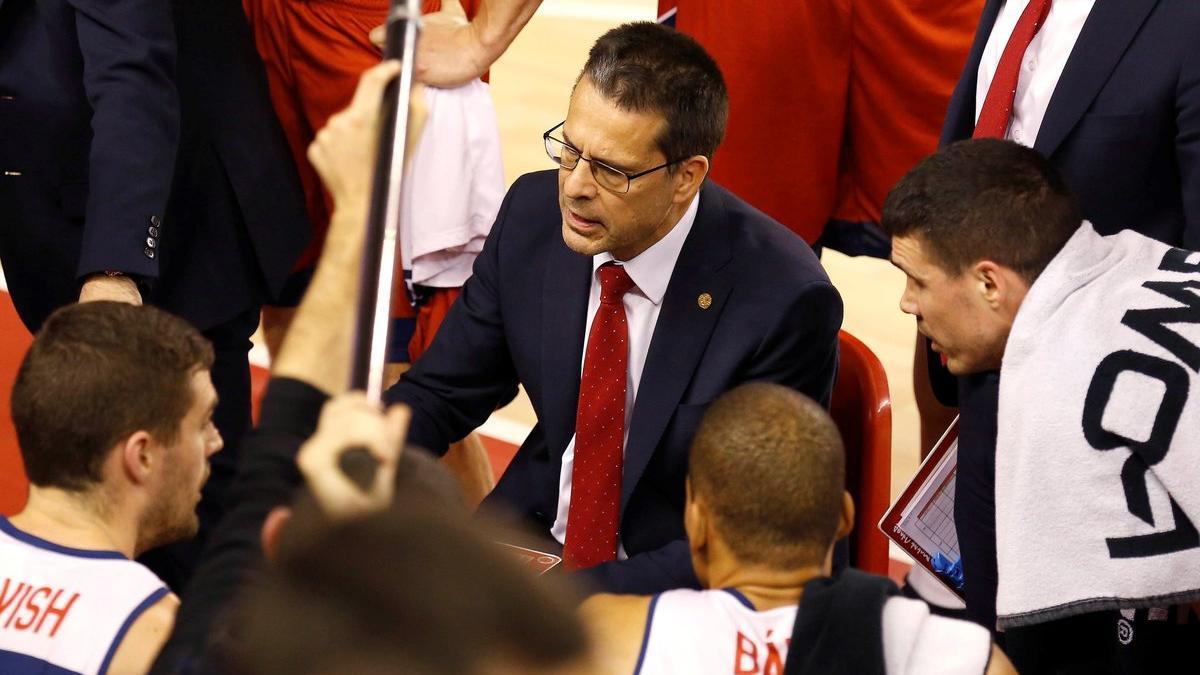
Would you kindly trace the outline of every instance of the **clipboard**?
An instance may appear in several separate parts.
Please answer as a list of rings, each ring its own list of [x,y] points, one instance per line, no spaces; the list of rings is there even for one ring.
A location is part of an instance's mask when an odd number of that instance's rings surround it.
[[[562,557],[546,551],[542,551],[504,542],[495,542],[507,549],[521,564],[534,573],[535,576],[542,576],[562,563]]]
[[[959,420],[957,416],[919,467],[917,473],[879,522],[879,528],[886,537],[894,542],[910,556],[916,564],[924,568],[945,587],[959,597],[963,597],[962,591],[934,568],[933,559],[939,553],[952,561],[959,561],[961,557],[954,521],[955,478],[957,467],[958,433]]]

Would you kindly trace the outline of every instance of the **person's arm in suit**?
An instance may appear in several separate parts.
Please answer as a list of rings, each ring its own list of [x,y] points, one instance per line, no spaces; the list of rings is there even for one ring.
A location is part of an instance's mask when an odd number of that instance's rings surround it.
[[[1176,102],[1177,111],[1176,154],[1179,167],[1184,217],[1183,247],[1190,250],[1200,250],[1200,49],[1188,48],[1180,71]]]
[[[841,297],[827,280],[812,281],[800,288],[794,296],[779,307],[779,321],[765,334],[747,368],[740,376],[741,382],[766,381],[789,386],[828,406],[837,374],[838,352],[838,332],[841,326],[843,311]],[[614,593],[653,593],[672,587],[698,588],[686,539],[678,539],[659,549],[630,556],[627,560],[609,562],[578,572],[594,589]]]
[[[789,386],[828,407],[837,375],[838,365],[838,335],[843,319],[843,304],[840,296],[829,280],[814,280],[800,288],[792,298],[779,308],[779,320],[766,334],[741,378],[742,382],[765,381]]]
[[[175,84],[175,41],[170,3],[157,0],[67,0],[75,12],[77,39],[83,59],[83,87],[93,111],[88,177],[89,193],[77,277],[86,281],[82,299],[117,299],[140,302],[140,296],[131,279],[91,275],[106,271],[118,271],[146,278],[158,277],[158,232],[170,193],[179,134],[179,104]]]
[[[509,352],[500,305],[500,249],[513,194],[519,191],[519,179],[505,198],[493,227],[462,291],[438,331],[438,338],[426,352],[384,396],[388,403],[404,402],[413,410],[408,441],[442,456],[449,444],[458,441],[485,421],[498,405],[512,397],[518,378]]]

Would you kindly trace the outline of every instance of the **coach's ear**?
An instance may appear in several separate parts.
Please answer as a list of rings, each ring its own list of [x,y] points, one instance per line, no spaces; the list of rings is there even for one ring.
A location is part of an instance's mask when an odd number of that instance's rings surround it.
[[[843,491],[841,512],[835,538],[835,542],[848,536],[854,528],[855,514],[855,505],[852,497],[848,491]]]
[[[141,485],[149,481],[155,468],[155,464],[161,461],[160,457],[156,456],[156,451],[160,449],[151,434],[146,431],[137,431],[120,442],[116,450],[122,472],[129,481]]]
[[[680,161],[680,162],[672,168],[672,177],[674,181],[673,202],[680,205],[689,203],[702,186],[704,180],[710,168],[710,163],[707,157],[699,154]]]

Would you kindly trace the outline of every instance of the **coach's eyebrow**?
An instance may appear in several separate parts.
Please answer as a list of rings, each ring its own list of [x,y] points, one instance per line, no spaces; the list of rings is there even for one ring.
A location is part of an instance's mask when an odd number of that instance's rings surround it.
[[[593,160],[614,169],[628,173],[632,172],[632,169],[622,164],[600,156],[594,155],[586,159],[590,161]],[[563,131],[563,140],[578,152],[579,148],[571,140],[567,134],[564,126]]]

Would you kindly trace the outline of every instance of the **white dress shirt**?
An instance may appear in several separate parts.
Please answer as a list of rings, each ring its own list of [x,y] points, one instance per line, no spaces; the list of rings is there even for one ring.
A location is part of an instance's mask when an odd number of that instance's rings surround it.
[[[699,194],[697,194],[679,221],[663,238],[632,259],[620,263],[636,286],[623,297],[623,305],[626,313],[629,342],[624,432],[626,441],[639,384],[648,351],[661,308],[661,304],[682,247],[693,225],[698,208]],[[551,535],[560,543],[565,543],[565,539],[572,486],[573,464],[576,440],[573,434],[564,451],[560,476],[560,489],[556,519],[551,529]],[[602,253],[593,257],[593,273],[588,304],[584,354],[581,354],[580,369],[582,373],[587,339],[600,303],[600,285],[597,271],[601,265],[615,260],[610,253]],[[618,542],[618,559],[627,558],[622,544]]]
[[[1014,103],[1012,120],[1004,137],[1029,147],[1033,146],[1057,83],[1085,22],[1096,0],[1054,0],[1044,23],[1029,45],[1022,62]],[[1019,18],[1031,0],[1007,0],[1000,10],[982,55],[977,75],[975,120],[977,121],[1000,60]]]

